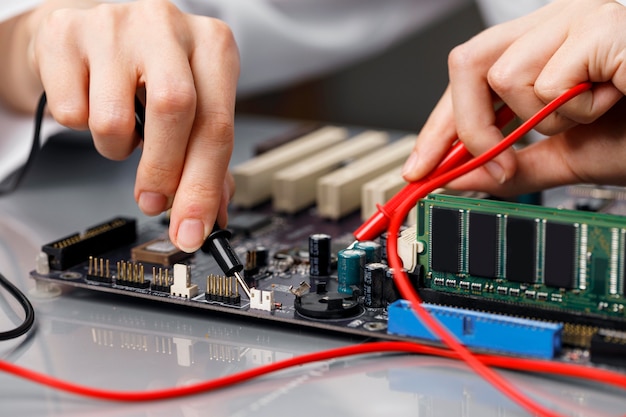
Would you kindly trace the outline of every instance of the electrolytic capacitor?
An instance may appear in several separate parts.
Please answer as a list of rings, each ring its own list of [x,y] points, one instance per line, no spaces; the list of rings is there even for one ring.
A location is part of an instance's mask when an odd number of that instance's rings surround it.
[[[358,249],[363,250],[366,254],[366,263],[377,263],[381,262],[381,246],[379,243],[372,241],[361,241],[354,244],[354,249]]]
[[[384,284],[386,277],[387,265],[380,263],[370,263],[365,265],[364,271],[363,282],[364,305],[369,308],[379,308],[384,307],[385,303],[384,294]]]
[[[365,264],[366,254],[363,250],[357,249],[343,249],[338,252],[337,268],[338,280],[338,293],[351,294],[353,293],[352,286],[361,286],[363,275],[363,271]]]
[[[331,236],[326,234],[314,234],[309,237],[309,256],[310,268],[309,272],[311,276],[329,276],[331,273]]]
[[[394,268],[388,268],[385,275],[385,279],[383,287],[384,299],[389,305],[400,298],[400,294],[395,284],[394,277]],[[401,269],[406,273],[406,269]]]

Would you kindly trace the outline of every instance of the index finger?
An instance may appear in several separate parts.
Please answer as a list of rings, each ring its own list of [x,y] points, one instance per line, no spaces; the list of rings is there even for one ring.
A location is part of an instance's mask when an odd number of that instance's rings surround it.
[[[221,22],[214,20],[212,25],[207,25],[206,17],[190,16],[193,32],[202,35],[194,40],[195,44],[190,59],[197,95],[195,118],[189,139],[182,173],[172,207],[170,223],[170,238],[173,243],[183,250],[190,252],[197,250],[213,228],[223,193],[223,185],[233,147],[234,127],[234,111],[236,88],[239,72],[239,57],[235,42],[229,28]]]

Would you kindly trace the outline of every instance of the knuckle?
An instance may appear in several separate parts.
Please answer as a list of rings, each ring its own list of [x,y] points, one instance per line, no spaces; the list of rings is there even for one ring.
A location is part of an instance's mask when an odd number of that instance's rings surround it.
[[[448,56],[448,65],[451,72],[462,71],[473,66],[476,56],[469,42],[467,42],[453,48],[450,52]]]
[[[55,120],[62,125],[74,129],[85,129],[87,126],[87,122],[88,116],[86,111],[81,107],[70,102],[62,102],[49,105],[50,112]]]
[[[216,113],[214,112],[209,114],[205,115],[205,119],[209,121],[201,128],[210,139],[211,146],[217,146],[221,148],[233,146],[234,138],[234,120],[228,113]]]
[[[154,88],[149,90],[147,99],[147,103],[155,114],[177,114],[191,112],[195,112],[197,97],[196,91],[194,86],[191,82],[179,81],[166,86]]]
[[[177,167],[156,161],[146,161],[142,160],[141,167],[138,175],[146,185],[146,189],[157,191],[161,191],[164,195],[174,195],[178,185],[180,177],[180,171]]]
[[[515,84],[515,76],[512,70],[506,66],[500,63],[496,63],[488,70],[487,75],[487,81],[492,90],[498,94],[502,96],[509,92]]]
[[[97,136],[118,138],[119,137],[131,137],[134,126],[134,119],[131,114],[132,112],[121,110],[121,107],[113,105],[97,110],[92,110],[89,116],[89,129]]]

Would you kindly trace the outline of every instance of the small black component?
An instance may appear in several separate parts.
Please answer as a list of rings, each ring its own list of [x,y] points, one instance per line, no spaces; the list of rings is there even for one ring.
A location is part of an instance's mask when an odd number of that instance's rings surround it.
[[[229,230],[221,229],[216,225],[201,247],[202,252],[207,253],[211,253],[221,269],[226,276],[233,276],[237,272],[241,272],[244,267],[228,241],[232,235]]]
[[[314,234],[309,237],[309,251],[310,273],[311,276],[318,277],[329,276],[331,273],[331,236],[326,234]]]
[[[326,292],[326,285],[323,283],[318,283],[316,293],[308,293],[300,297],[296,297],[294,304],[295,309],[301,316],[306,317],[325,320],[332,319],[343,319],[358,316],[362,311],[362,309],[354,297],[334,292]]]
[[[86,261],[90,255],[98,255],[111,250],[136,241],[136,219],[118,217],[90,228],[81,234],[77,233],[47,244],[42,247],[42,251],[48,254],[50,267],[56,270],[65,270],[79,263]]]
[[[491,278],[497,278],[498,274],[498,249],[497,244],[498,240],[498,228],[499,218],[494,214],[469,212],[468,250],[469,254],[468,259],[468,270],[470,275]]]
[[[211,302],[218,302],[224,304],[238,306],[240,305],[241,299],[239,292],[239,287],[237,281],[231,277],[212,275],[207,276],[207,289],[205,293],[205,300]]]
[[[576,225],[553,222],[547,222],[545,228],[544,284],[548,286],[560,288],[571,289],[575,288],[576,241],[577,235]]]
[[[261,268],[267,266],[269,261],[269,250],[261,245],[257,247],[246,252],[246,260],[244,270],[243,270],[245,278],[251,278],[259,274]]]
[[[386,275],[387,265],[380,263],[369,263],[365,265],[363,279],[364,284],[363,284],[364,306],[371,308],[380,308],[384,306],[384,282],[386,279]]]
[[[537,228],[537,224],[535,219],[530,218],[512,217],[508,217],[506,229],[506,280],[527,283],[534,283],[536,279]]]
[[[457,210],[438,207],[433,207],[431,211],[431,246],[430,250],[431,258],[431,266],[432,270],[442,272],[448,272],[457,274],[461,272],[461,212]]]
[[[153,278],[150,287],[151,290],[157,292],[161,292],[169,294],[171,289],[171,286],[173,282],[173,276],[168,268],[160,268],[152,267],[152,276]]]
[[[113,277],[111,273],[110,266],[110,260],[102,258],[95,258],[90,255],[89,259],[87,272],[86,279],[92,281],[109,284],[113,284]]]
[[[592,336],[590,347],[590,358],[593,363],[624,367],[626,364],[626,332],[601,329]]]
[[[394,277],[394,269],[389,267],[386,271],[384,284],[383,288],[384,296],[385,301],[390,304],[400,299],[400,294],[395,284]],[[408,271],[405,269],[402,270],[408,274]],[[413,277],[409,276],[409,280]]]
[[[233,234],[237,235],[241,234],[248,236],[262,228],[270,224],[272,220],[271,216],[264,214],[249,212],[242,212],[232,216],[229,218],[228,229],[232,231]]]
[[[150,287],[150,281],[145,279],[143,264],[132,262],[119,261],[117,264],[117,273],[116,284],[118,285],[136,288],[146,289]]]

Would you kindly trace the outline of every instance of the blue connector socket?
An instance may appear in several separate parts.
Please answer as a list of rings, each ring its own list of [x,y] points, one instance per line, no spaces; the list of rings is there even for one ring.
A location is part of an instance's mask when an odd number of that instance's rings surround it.
[[[450,307],[422,304],[425,308],[463,344],[469,348],[478,349],[502,353],[551,359],[560,352],[561,346],[562,324],[537,321]],[[388,306],[388,334],[431,340],[439,340],[422,323],[412,311],[410,303],[405,300],[399,300]]]

